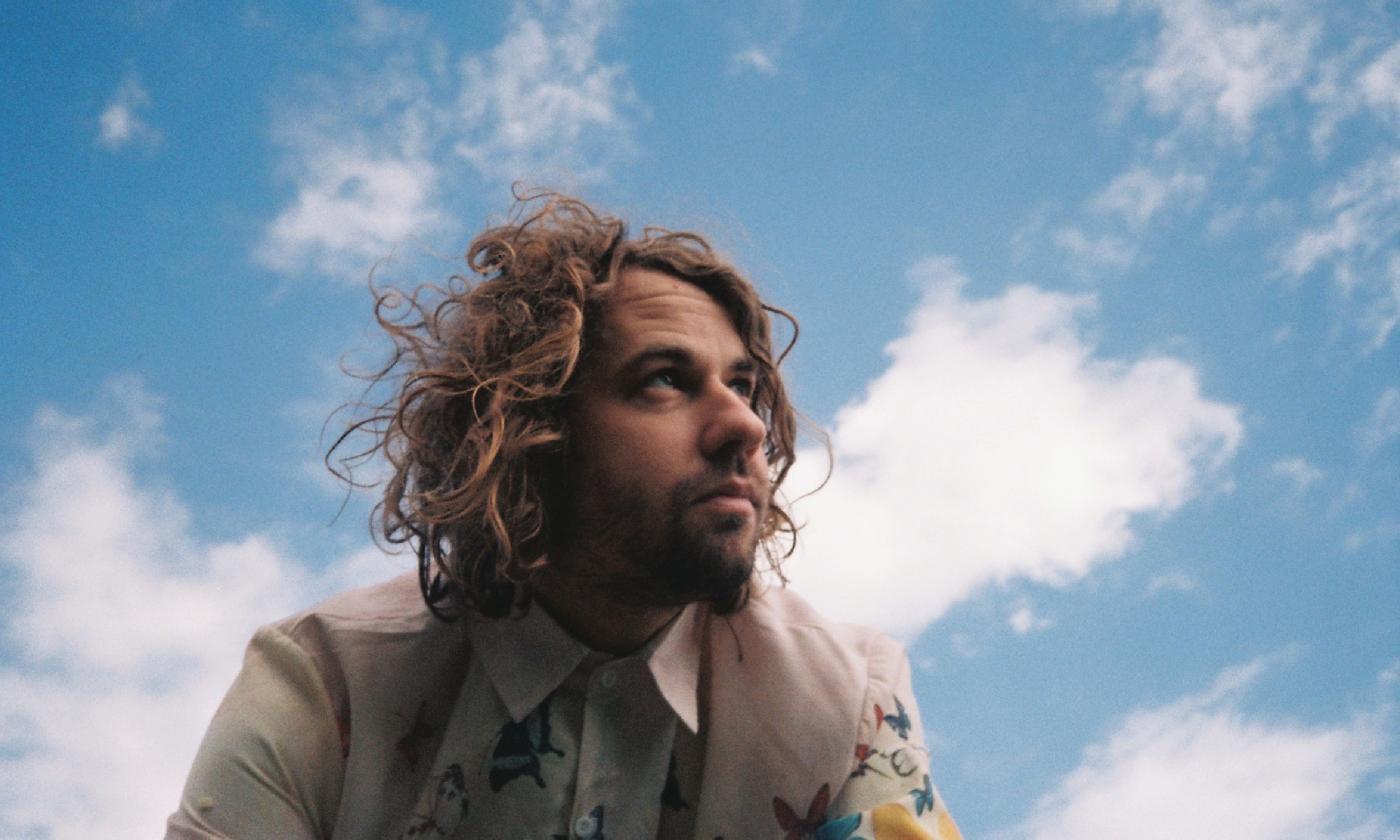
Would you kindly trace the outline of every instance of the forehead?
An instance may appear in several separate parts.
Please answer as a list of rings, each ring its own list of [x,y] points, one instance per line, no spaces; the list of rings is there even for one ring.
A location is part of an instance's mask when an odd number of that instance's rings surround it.
[[[628,356],[659,346],[675,346],[697,353],[713,353],[725,364],[748,357],[747,351],[726,310],[712,297],[698,286],[656,270],[641,268],[627,268],[619,274],[614,288],[604,304],[601,334],[602,354],[613,362],[624,362]]]

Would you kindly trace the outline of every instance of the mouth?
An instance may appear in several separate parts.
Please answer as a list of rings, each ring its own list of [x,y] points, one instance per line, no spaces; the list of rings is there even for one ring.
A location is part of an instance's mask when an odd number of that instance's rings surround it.
[[[731,479],[706,491],[696,498],[694,504],[706,508],[746,514],[756,512],[760,506],[755,490],[749,482]]]

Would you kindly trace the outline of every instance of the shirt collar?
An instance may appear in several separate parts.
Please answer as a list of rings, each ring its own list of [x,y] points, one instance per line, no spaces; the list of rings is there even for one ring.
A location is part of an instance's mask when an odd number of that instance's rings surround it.
[[[513,721],[520,722],[552,693],[593,653],[587,646],[570,636],[539,604],[533,604],[521,615],[491,620],[468,617],[473,648]],[[699,606],[691,603],[639,651],[630,657],[645,661],[660,693],[676,715],[693,733],[698,731],[698,678],[702,625]]]
[[[520,615],[497,619],[470,618],[473,649],[513,720],[518,723],[553,693],[590,653],[589,648],[572,637],[537,604],[532,604]]]
[[[701,606],[693,603],[686,606],[676,618],[654,638],[647,656],[647,664],[660,693],[678,717],[692,733],[698,733],[698,678],[702,637]]]

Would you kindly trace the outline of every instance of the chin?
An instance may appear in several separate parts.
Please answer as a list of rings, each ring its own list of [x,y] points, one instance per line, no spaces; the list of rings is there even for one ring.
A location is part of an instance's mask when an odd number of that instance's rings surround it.
[[[660,590],[669,590],[673,601],[686,602],[706,601],[718,603],[732,600],[752,576],[755,564],[754,545],[750,530],[742,529],[725,534],[709,533],[676,546],[665,567],[656,570]]]

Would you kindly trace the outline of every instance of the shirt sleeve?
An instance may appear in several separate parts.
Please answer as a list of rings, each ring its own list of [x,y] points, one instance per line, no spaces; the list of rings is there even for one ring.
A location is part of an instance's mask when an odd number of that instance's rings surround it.
[[[870,663],[870,679],[852,758],[852,771],[827,813],[834,816],[815,832],[817,840],[961,840],[961,835],[932,781],[929,754],[912,688],[909,661],[900,644],[882,635],[874,643]]]
[[[339,800],[344,770],[339,728],[320,674],[306,651],[280,629],[269,627],[259,630],[252,638],[240,673],[213,718],[188,777],[178,810],[167,821],[167,840],[221,838],[249,840],[274,837],[301,840],[330,837]]]

